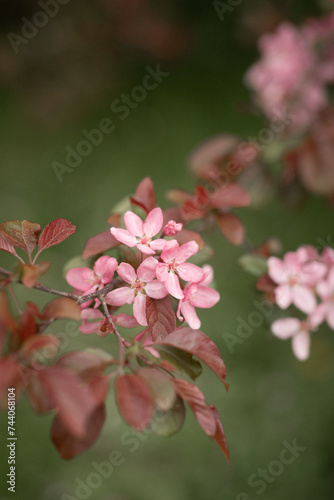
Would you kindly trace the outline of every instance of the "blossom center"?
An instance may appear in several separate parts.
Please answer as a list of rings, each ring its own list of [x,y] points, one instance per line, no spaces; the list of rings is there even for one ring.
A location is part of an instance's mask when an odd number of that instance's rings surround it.
[[[171,260],[173,261],[168,262],[167,267],[168,272],[173,272],[174,274],[177,270],[179,266],[179,264],[176,259]]]
[[[147,235],[143,235],[141,238],[140,243],[143,245],[149,245],[151,243],[152,239],[153,238],[151,238]]]
[[[292,287],[299,284],[299,280],[298,276],[294,275],[293,275],[289,276],[289,277],[287,281],[287,284],[291,287]]]
[[[136,280],[131,286],[131,290],[132,288],[135,296],[137,296],[140,292],[142,295],[145,291],[145,283],[140,281],[141,280],[137,279]]]

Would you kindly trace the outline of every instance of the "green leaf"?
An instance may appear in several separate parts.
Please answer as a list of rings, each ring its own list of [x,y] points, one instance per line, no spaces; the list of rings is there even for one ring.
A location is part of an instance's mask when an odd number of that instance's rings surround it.
[[[153,418],[150,424],[150,430],[155,434],[161,436],[168,437],[175,434],[180,431],[183,425],[185,418],[185,407],[182,399],[178,395],[173,407],[169,410],[165,412],[158,410],[155,411]]]
[[[201,375],[202,371],[202,367],[199,361],[195,360],[191,354],[186,352],[181,349],[166,345],[154,345],[154,349],[158,351],[162,359],[172,364],[179,372],[187,375],[194,380]]]
[[[256,276],[260,276],[267,273],[268,271],[267,259],[266,259],[262,257],[248,254],[244,254],[239,260],[239,263],[243,268],[245,271],[251,274]]]

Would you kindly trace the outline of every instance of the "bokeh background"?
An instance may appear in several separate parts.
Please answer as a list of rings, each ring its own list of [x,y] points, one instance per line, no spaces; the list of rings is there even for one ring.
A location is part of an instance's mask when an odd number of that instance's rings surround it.
[[[79,255],[88,237],[106,229],[106,219],[115,204],[134,189],[143,176],[152,176],[161,207],[167,207],[166,190],[178,187],[191,190],[196,181],[186,169],[186,159],[190,151],[208,137],[225,131],[253,137],[263,125],[260,117],[250,113],[249,94],[243,83],[244,73],[257,57],[256,40],[263,32],[271,30],[285,18],[297,22],[321,12],[321,2],[299,0],[244,0],[227,11],[221,21],[213,2],[194,0],[145,1],[141,0],[70,0],[53,19],[15,53],[7,36],[10,31],[20,35],[25,17],[30,20],[41,7],[33,0],[1,0],[0,5],[0,125],[1,151],[0,220],[25,219],[45,225],[52,219],[64,216],[77,226],[77,233],[60,246],[47,251],[53,266],[42,282],[56,288],[68,289],[62,274],[63,265],[74,255]],[[202,328],[218,345],[227,366],[230,389],[227,394],[213,373],[205,370],[198,384],[221,414],[231,454],[231,466],[227,463],[216,445],[205,436],[189,411],[183,431],[170,439],[144,434],[135,450],[120,437],[130,430],[119,418],[112,393],[108,401],[108,420],[99,439],[91,449],[69,462],[62,461],[48,437],[53,415],[36,417],[24,397],[17,409],[17,498],[43,500],[90,498],[98,500],[245,500],[259,497],[276,500],[296,498],[325,500],[333,498],[334,479],[333,418],[334,349],[330,331],[323,327],[313,340],[311,360],[302,363],[295,360],[288,342],[280,342],[269,333],[270,316],[231,352],[225,340],[226,331],[235,336],[240,318],[247,320],[255,308],[254,277],[245,274],[237,262],[243,251],[228,244],[218,232],[213,231],[206,237],[216,254],[209,260],[216,270],[216,285],[221,294],[221,302],[213,310],[201,312]],[[327,201],[311,196],[299,211],[292,212],[277,199],[271,200],[264,209],[239,211],[250,239],[257,244],[271,235],[280,238],[287,251],[307,242],[321,248],[324,242],[333,241],[333,216]],[[67,146],[75,147],[83,138],[82,129],[91,130],[105,117],[113,120],[116,129],[59,183],[52,166],[53,161],[64,163]],[[112,102],[141,84],[149,66],[154,69],[158,65],[170,75],[122,121],[110,108]],[[306,449],[259,495],[247,482],[249,477],[279,458],[285,440],[292,444],[294,439]],[[125,461],[88,496],[76,496],[77,478],[85,482],[94,469],[93,462],[105,461],[113,449],[121,451]],[[73,322],[62,322],[53,331],[65,337],[64,350],[75,350],[87,345],[96,345],[112,350],[112,339],[82,338]],[[1,441],[1,499],[12,498],[6,488],[7,454]],[[17,293],[22,302],[33,298],[42,307],[50,298],[37,291],[27,292],[18,286]],[[2,267],[12,267],[11,255],[3,254],[1,258]],[[6,436],[6,416],[1,414],[1,435]]]

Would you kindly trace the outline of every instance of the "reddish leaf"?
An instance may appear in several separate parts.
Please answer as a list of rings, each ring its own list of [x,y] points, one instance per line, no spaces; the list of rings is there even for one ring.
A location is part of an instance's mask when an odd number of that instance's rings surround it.
[[[198,330],[193,330],[190,328],[179,328],[159,342],[159,344],[172,346],[183,350],[195,356],[213,370],[227,388],[227,384],[225,383],[226,371],[225,365],[218,349],[214,342],[202,332]]]
[[[80,379],[72,373],[66,371],[60,368],[54,367],[47,367],[40,371],[38,375],[43,389],[46,391],[58,412],[58,416],[69,433],[80,438],[84,437],[87,427],[88,420],[95,408],[95,401],[91,391],[87,387],[82,385]]]
[[[176,190],[171,190],[167,192],[167,196],[168,200],[174,203],[178,204],[182,204],[187,202],[191,200],[192,198],[191,193],[190,195],[187,191],[175,189]]]
[[[203,394],[198,387],[187,381],[180,379],[174,378],[173,381],[175,389],[179,396],[186,401],[194,413],[199,424],[206,434],[211,437],[214,437],[216,433],[216,421],[215,416],[213,412],[209,406],[205,403],[205,399]]]
[[[9,306],[8,297],[5,291],[4,290],[0,290],[0,323],[2,323],[6,329],[11,331],[15,328],[16,324],[16,323],[10,311]]]
[[[21,267],[21,280],[24,285],[28,288],[32,288],[38,281],[41,276],[46,273],[52,263],[49,261],[43,261],[36,265],[28,264],[23,264]]]
[[[121,222],[122,214],[120,213],[114,213],[109,216],[107,220],[107,223],[114,227],[119,227],[121,226]]]
[[[26,309],[20,317],[19,323],[17,327],[16,331],[21,342],[25,341],[30,337],[36,334],[38,327],[37,323],[36,318],[40,318],[40,314],[35,304],[31,303],[27,303]]]
[[[224,185],[219,188],[213,193],[210,198],[210,203],[211,207],[215,208],[236,207],[243,207],[247,206],[251,203],[251,199],[249,194],[246,189],[241,186],[237,184],[227,184],[229,185]]]
[[[118,246],[121,243],[113,237],[109,229],[92,237],[87,240],[84,250],[82,254],[82,259],[86,259],[90,257],[106,251]]]
[[[52,335],[33,335],[28,338],[24,343],[20,351],[20,356],[26,358],[26,360],[34,359],[34,357],[40,362],[44,362],[48,360],[54,356],[57,352],[59,345],[59,339]]]
[[[148,426],[153,416],[154,410],[154,406],[151,393],[147,385],[140,377],[135,374],[127,375],[118,376],[115,383],[116,399],[119,410],[124,420],[131,426],[137,430],[143,430]]]
[[[110,379],[110,375],[100,375],[93,377],[89,382],[87,386],[90,390],[93,396],[95,403],[96,407],[100,406],[105,400],[108,394]]]
[[[0,235],[0,250],[6,251],[7,252],[17,257],[18,257],[17,253],[15,249],[12,244],[8,242],[5,238]]]
[[[58,415],[54,420],[51,432],[51,439],[63,459],[69,460],[83,452],[94,444],[100,433],[104,424],[106,417],[105,405],[103,404],[94,410],[87,421],[86,430],[83,436],[79,438],[70,434]]]
[[[173,407],[176,401],[176,394],[172,380],[168,375],[154,368],[140,368],[136,373],[139,377],[143,379],[150,389],[153,399],[154,399],[155,407],[164,412],[166,412]]]
[[[132,203],[139,205],[142,208],[148,213],[156,207],[156,199],[154,190],[154,186],[152,181],[149,177],[145,177],[139,184],[136,189],[135,196],[131,199]]]
[[[205,180],[210,181],[217,179],[221,173],[221,167],[235,150],[240,143],[240,137],[230,134],[222,134],[207,140],[198,146],[192,153],[188,160],[191,171],[197,176]]]
[[[40,236],[38,244],[40,251],[44,250],[52,246],[60,243],[66,239],[71,235],[76,232],[76,227],[67,220],[65,219],[59,218],[50,222],[43,230]]]
[[[34,410],[38,414],[42,414],[51,411],[55,409],[55,404],[52,397],[45,388],[38,375],[39,371],[32,371],[28,378],[25,382],[26,390],[30,403]],[[41,367],[42,370],[46,368]]]
[[[170,296],[166,296],[165,298],[161,299],[153,299],[147,296],[146,305],[146,312],[148,324],[148,329],[152,337],[153,341],[157,341],[165,337],[176,329],[176,318],[172,303]]]
[[[210,438],[214,439],[228,460],[229,462],[229,454],[225,435],[218,412],[214,405],[207,405],[203,393],[194,385],[184,380],[175,378],[173,380],[175,389],[179,396],[186,401],[192,410],[199,424],[204,431]]]
[[[15,220],[5,222],[0,225],[0,234],[10,243],[15,247],[18,247],[26,251],[31,254],[32,250],[36,247],[38,240],[38,236],[41,230],[40,224],[30,222],[25,220],[23,221]]]
[[[182,210],[180,208],[176,207],[171,207],[165,210],[164,209],[163,215],[164,219],[163,220],[163,224],[166,225],[170,220],[174,220],[177,223],[185,223],[184,218],[182,214]]]
[[[0,402],[7,408],[8,388],[17,388],[21,382],[21,378],[19,370],[19,364],[17,360],[14,356],[8,356],[0,360]]]
[[[210,409],[212,410],[216,420],[216,432],[213,438],[216,442],[224,454],[228,461],[229,461],[229,452],[227,444],[226,438],[222,424],[220,418],[218,411],[214,405],[209,405]]]
[[[80,320],[80,314],[81,312],[79,307],[74,300],[67,298],[62,298],[62,297],[53,300],[46,305],[43,311],[42,315],[44,319],[52,319],[67,318],[76,320]]]
[[[240,245],[244,240],[245,234],[245,230],[243,225],[239,219],[234,214],[230,213],[224,214],[217,214],[217,222],[220,229],[223,234],[227,239],[231,243],[235,245]]]
[[[202,238],[199,233],[185,229],[183,229],[173,237],[178,241],[179,245],[182,245],[191,241],[195,241],[198,245],[199,246],[199,250],[201,250],[204,248],[205,244],[204,240]]]
[[[87,380],[91,379],[99,374],[111,363],[113,358],[109,357],[109,360],[98,355],[93,353],[82,351],[72,352],[64,355],[57,360],[56,366],[72,371],[78,375],[82,380]]]

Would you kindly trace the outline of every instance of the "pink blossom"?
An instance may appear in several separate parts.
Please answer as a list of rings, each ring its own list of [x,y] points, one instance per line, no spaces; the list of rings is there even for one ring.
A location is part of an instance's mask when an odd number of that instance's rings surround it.
[[[311,342],[310,331],[314,330],[315,326],[309,321],[301,321],[295,318],[287,318],[283,319],[280,319],[274,322],[271,327],[272,333],[277,337],[283,340],[290,338],[292,339],[292,350],[297,358],[302,361],[308,359],[310,352],[310,344]]]
[[[293,304],[302,311],[306,313],[310,313],[316,308],[316,298],[312,287],[321,280],[326,272],[326,268],[323,263],[313,260],[307,260],[310,255],[309,251],[306,247],[302,247],[296,252],[289,252],[284,256],[283,260],[272,256],[268,260],[269,276],[278,285],[275,290],[276,303],[284,310],[292,304]]]
[[[287,22],[283,22],[274,33],[266,34],[260,38],[259,47],[262,56],[259,62],[253,65],[246,75],[246,82],[256,93],[256,99],[259,105],[270,119],[277,119],[279,114],[284,121],[290,120],[289,128],[298,132],[310,126],[318,112],[324,108],[328,102],[325,85],[333,80],[334,74],[332,57],[328,55],[328,63],[320,59],[315,47],[314,40],[302,30]]]
[[[108,256],[103,256],[96,260],[93,270],[87,267],[81,267],[70,269],[67,274],[66,277],[67,282],[74,288],[86,294],[94,292],[103,288],[107,284],[111,282],[118,265],[116,259]],[[96,307],[101,303],[96,299],[95,303]],[[92,302],[90,301],[85,304],[86,308]]]
[[[217,304],[220,299],[219,293],[215,290],[207,286],[212,283],[213,277],[213,270],[211,266],[203,266],[204,277],[199,282],[195,283],[189,283],[184,290],[184,298],[179,301],[179,305],[177,313],[178,318],[182,321],[181,313],[190,327],[194,329],[199,329],[201,325],[201,322],[196,313],[195,308],[210,308]]]
[[[322,262],[324,262],[328,267],[329,268],[334,267],[334,249],[329,247],[326,247],[323,251],[321,258]]]
[[[158,263],[156,270],[157,277],[160,282],[164,283],[169,293],[177,299],[183,299],[184,295],[179,282],[179,277],[184,280],[190,282],[199,282],[204,277],[204,273],[202,269],[195,265],[185,261],[198,252],[198,245],[195,241],[191,241],[185,244],[180,246],[176,240],[170,240],[172,241],[167,241],[162,252],[161,257],[163,263]]]
[[[106,302],[111,305],[116,306],[121,306],[127,303],[129,304],[134,303],[133,308],[133,313],[138,323],[143,326],[147,326],[146,309],[146,296],[156,299],[160,299],[165,297],[168,293],[164,284],[156,279],[156,269],[159,262],[153,257],[147,257],[138,268],[136,273],[134,269],[130,264],[124,263],[120,264],[117,271],[124,281],[131,286],[118,288],[110,292],[106,296]]]
[[[330,271],[326,279],[317,285],[317,291],[322,301],[317,307],[313,314],[316,322],[320,323],[326,320],[330,328],[334,330],[334,266]]]
[[[80,332],[84,334],[89,334],[96,333],[101,336],[104,336],[108,333],[101,331],[101,327],[106,323],[106,318],[101,311],[97,309],[90,309],[83,309],[81,312],[82,324],[79,328]],[[137,321],[133,316],[131,316],[121,313],[115,315],[110,315],[113,323],[125,328],[133,328],[139,325]]]
[[[173,220],[171,220],[167,222],[168,223],[164,226],[163,233],[161,234],[168,236],[173,236],[182,230],[183,226],[183,224],[181,223],[177,223]]]
[[[161,208],[154,208],[148,215],[144,223],[134,212],[127,211],[124,216],[124,221],[126,228],[126,230],[119,228],[113,227],[110,229],[111,233],[117,240],[130,247],[137,247],[143,254],[154,255],[156,250],[162,250],[166,241],[162,239],[151,240],[160,232],[163,222],[163,216]]]

